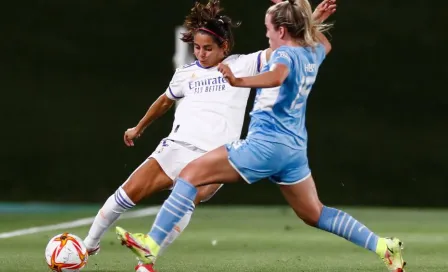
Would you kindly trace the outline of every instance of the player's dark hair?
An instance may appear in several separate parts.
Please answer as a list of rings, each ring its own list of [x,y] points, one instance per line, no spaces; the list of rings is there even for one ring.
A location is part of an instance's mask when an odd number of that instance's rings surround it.
[[[183,32],[181,40],[188,43],[193,43],[195,33],[201,32],[210,35],[217,44],[222,47],[226,41],[228,44],[228,54],[234,46],[234,37],[231,29],[238,27],[241,23],[239,22],[233,23],[230,17],[220,14],[223,10],[220,6],[220,0],[210,0],[206,5],[196,2],[194,6],[186,17],[184,23],[184,27],[188,30],[184,34]]]
[[[313,21],[312,16],[313,12],[310,3],[306,0],[289,0],[278,3],[268,9],[267,14],[271,15],[271,22],[276,30],[280,27],[284,27],[292,38],[297,40],[305,46],[313,46],[317,45],[317,35],[318,31],[326,31],[332,26]]]

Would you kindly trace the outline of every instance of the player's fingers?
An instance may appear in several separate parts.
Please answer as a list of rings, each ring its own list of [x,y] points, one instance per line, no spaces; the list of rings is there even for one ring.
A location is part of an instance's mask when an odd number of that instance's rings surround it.
[[[125,135],[125,144],[128,146],[132,146],[134,145],[133,141],[131,137],[128,136],[130,135]]]

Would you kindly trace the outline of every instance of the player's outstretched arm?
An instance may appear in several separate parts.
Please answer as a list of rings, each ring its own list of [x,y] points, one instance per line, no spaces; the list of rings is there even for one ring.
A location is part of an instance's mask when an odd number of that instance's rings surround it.
[[[143,132],[145,128],[149,125],[154,121],[164,114],[171,108],[175,101],[167,97],[166,94],[162,94],[149,108],[148,110],[142,119],[141,119],[136,127],[138,128],[140,132]]]
[[[224,78],[228,81],[230,85],[238,87],[255,88],[269,88],[276,87],[280,86],[287,77],[289,73],[289,69],[286,65],[280,64],[274,64],[270,71],[254,76],[238,78],[235,77],[233,73],[230,69],[228,65],[220,63],[218,66],[218,70],[222,73]]]
[[[141,135],[148,125],[149,125],[154,121],[164,114],[171,108],[175,101],[167,97],[166,94],[162,94],[149,108],[143,118],[138,122],[137,126],[134,127],[127,130],[124,135],[124,141],[126,145],[130,146],[134,146],[133,140]]]
[[[321,24],[326,20],[333,14],[336,12],[336,6],[337,8],[336,0],[324,0],[318,5],[313,13],[313,19],[317,24]],[[325,53],[328,54],[331,50],[331,44],[324,34],[320,32],[317,35],[317,40],[318,38],[319,42],[323,44],[325,48]]]
[[[324,34],[320,32],[318,32],[317,35],[317,39],[318,39],[320,43],[322,43],[325,49],[325,53],[326,55],[330,52],[332,48],[331,44]]]
[[[313,13],[312,17],[315,22],[319,24],[321,24],[327,20],[332,14],[336,12],[337,4],[336,5],[336,0],[324,0],[317,6]]]

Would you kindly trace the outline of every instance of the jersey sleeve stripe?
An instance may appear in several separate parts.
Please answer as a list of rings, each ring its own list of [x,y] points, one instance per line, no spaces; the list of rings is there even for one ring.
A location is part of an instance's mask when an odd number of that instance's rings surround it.
[[[260,73],[261,69],[261,53],[263,52],[260,52],[257,57],[257,72]]]
[[[174,94],[169,86],[168,89],[173,98],[178,99],[183,98],[183,96],[178,96],[174,95]]]

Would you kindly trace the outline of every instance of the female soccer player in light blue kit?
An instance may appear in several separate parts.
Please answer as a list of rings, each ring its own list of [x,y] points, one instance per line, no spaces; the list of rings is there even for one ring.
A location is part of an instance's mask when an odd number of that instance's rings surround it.
[[[307,132],[305,126],[305,115],[307,98],[316,79],[319,67],[331,48],[330,43],[321,32],[324,26],[312,20],[312,10],[307,0],[289,0],[275,5],[268,9],[265,20],[270,46],[273,51],[270,60],[259,75],[240,78],[235,77],[228,65],[220,64],[218,69],[232,86],[257,88],[256,100],[251,114],[251,121],[247,138],[218,148],[191,162],[180,173],[172,193],[163,206],[151,230],[148,235],[132,234],[117,226],[117,235],[138,256],[141,261],[151,263],[157,255],[161,244],[169,232],[188,210],[192,209],[198,186],[216,183],[230,183],[243,179],[250,184],[267,177],[279,185],[282,193],[297,215],[307,224],[337,235],[378,254],[383,260],[389,270],[393,272],[402,272],[405,264],[402,258],[402,242],[396,238],[381,238],[350,215],[340,210],[325,206],[320,202],[308,163],[307,154]],[[327,1],[327,7],[335,2]]]

